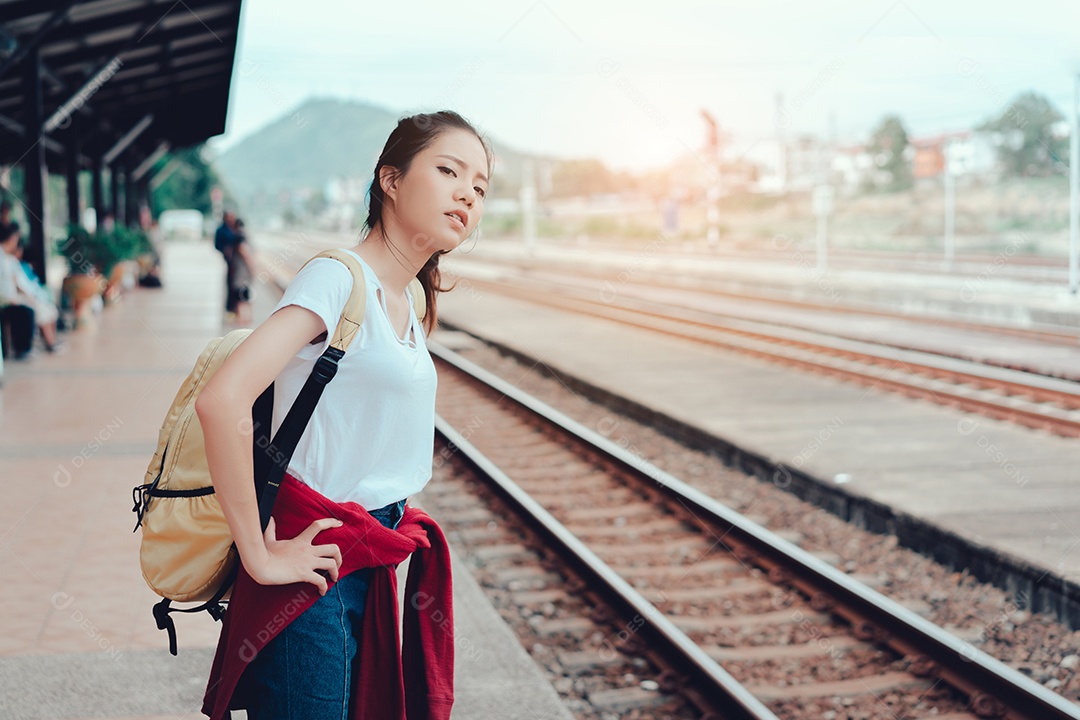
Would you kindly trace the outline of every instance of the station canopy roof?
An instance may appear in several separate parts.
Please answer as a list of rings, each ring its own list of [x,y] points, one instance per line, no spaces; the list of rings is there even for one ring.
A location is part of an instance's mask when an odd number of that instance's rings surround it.
[[[38,134],[28,127],[27,68],[35,47],[40,54],[46,150],[50,169],[64,168],[64,146],[72,136],[73,119],[80,129],[82,161],[126,144],[126,159],[137,163],[165,144],[172,148],[195,144],[224,131],[241,7],[241,0],[0,0],[0,165],[16,164]]]

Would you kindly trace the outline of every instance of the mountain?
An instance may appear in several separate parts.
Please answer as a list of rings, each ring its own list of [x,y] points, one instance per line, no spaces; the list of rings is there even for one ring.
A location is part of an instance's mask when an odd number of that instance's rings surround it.
[[[323,190],[328,181],[337,178],[369,178],[387,138],[403,114],[361,102],[335,99],[312,99],[243,139],[216,158],[214,164],[233,198],[247,211],[280,205],[279,195],[284,191]],[[525,156],[488,137],[496,156],[492,188],[496,195],[515,197],[520,184],[522,163]]]
[[[324,188],[328,180],[337,177],[366,177],[372,172],[386,139],[397,123],[398,116],[388,110],[359,102],[330,99],[312,99],[248,136],[221,154],[214,162],[233,196],[241,204],[274,202],[279,192]]]

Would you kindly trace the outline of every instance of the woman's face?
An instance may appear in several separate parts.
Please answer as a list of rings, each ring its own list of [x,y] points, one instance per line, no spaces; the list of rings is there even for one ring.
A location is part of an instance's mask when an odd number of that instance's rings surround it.
[[[482,217],[488,186],[486,153],[480,140],[471,132],[456,129],[443,132],[426,148],[415,156],[407,173],[398,180],[396,189],[388,192],[394,199],[392,210],[398,222],[407,233],[413,247],[426,253],[453,250],[473,232]],[[450,215],[463,214],[464,225]]]

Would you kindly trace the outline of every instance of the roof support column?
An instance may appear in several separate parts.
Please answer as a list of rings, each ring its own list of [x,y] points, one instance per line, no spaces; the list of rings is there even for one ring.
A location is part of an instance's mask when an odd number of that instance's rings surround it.
[[[101,156],[98,155],[93,158],[92,177],[92,200],[95,211],[96,223],[100,224],[101,221],[107,211],[104,202],[103,179],[103,164]]]
[[[71,126],[67,132],[67,142],[65,146],[67,191],[68,223],[72,225],[79,225],[81,220],[79,178],[80,174],[81,132],[80,122],[74,118]]]
[[[23,78],[26,118],[26,131],[23,139],[29,146],[21,161],[24,173],[24,202],[29,225],[28,244],[24,256],[42,281],[46,281],[45,222],[45,200],[47,171],[45,161],[45,149],[43,133],[43,96],[41,82],[41,64],[39,52],[35,47],[27,53]]]
[[[149,177],[145,175],[137,181],[141,206],[145,206],[149,212],[151,222],[158,214],[155,208],[151,191],[149,185]]]
[[[124,207],[124,224],[129,227],[139,222],[139,214],[138,201],[135,184],[131,168],[127,166],[124,173],[125,180],[124,191],[124,196],[125,200]]]
[[[112,216],[114,222],[119,222],[120,210],[120,169],[117,163],[109,166],[110,174],[110,206],[109,211]]]

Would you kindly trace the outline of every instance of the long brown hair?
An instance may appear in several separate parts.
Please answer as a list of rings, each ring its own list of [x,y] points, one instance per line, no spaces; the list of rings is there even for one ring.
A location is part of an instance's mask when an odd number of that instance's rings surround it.
[[[482,143],[488,162],[488,175],[491,176],[492,153],[487,143],[475,127],[456,112],[445,110],[437,112],[417,114],[400,119],[386,142],[375,167],[369,193],[368,214],[363,225],[369,232],[382,222],[382,212],[385,201],[385,193],[379,180],[380,172],[385,165],[394,168],[400,177],[406,174],[414,157],[438,138],[441,133],[454,129],[466,130],[473,133]],[[437,294],[452,289],[441,287],[440,256],[449,251],[435,251],[416,275],[423,286],[427,308],[423,324],[426,333],[430,334],[437,325]]]

